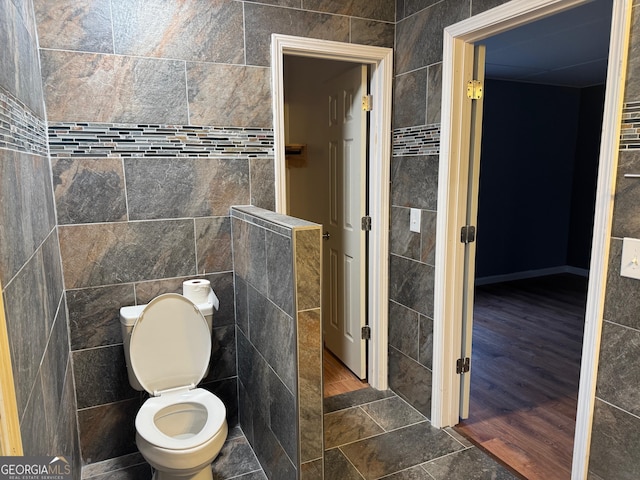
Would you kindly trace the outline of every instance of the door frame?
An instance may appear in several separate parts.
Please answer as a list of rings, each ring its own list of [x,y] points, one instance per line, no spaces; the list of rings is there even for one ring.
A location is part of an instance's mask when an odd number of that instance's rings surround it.
[[[271,35],[271,61],[276,205],[276,212],[286,213],[285,127],[284,118],[284,55],[290,55],[351,62],[371,65],[370,92],[374,99],[370,119],[369,142],[369,211],[372,227],[369,233],[367,267],[368,271],[367,302],[371,338],[367,345],[368,358],[367,373],[369,385],[377,389],[383,390],[388,388],[388,300],[389,204],[389,185],[390,177],[393,59],[393,51],[389,48],[361,45],[276,34]]]
[[[433,387],[432,394],[432,424],[437,427],[451,426],[458,423],[460,389],[455,367],[461,344],[461,305],[458,297],[461,290],[464,255],[459,238],[459,229],[464,223],[466,188],[459,179],[466,176],[464,151],[469,149],[463,143],[460,131],[468,120],[458,99],[462,94],[464,71],[460,52],[465,44],[471,44],[498,33],[588,2],[588,0],[514,0],[446,28],[444,32],[443,59],[441,145],[440,149],[438,207],[435,272]],[[631,2],[627,0],[614,0],[605,99],[590,268],[574,447],[572,477],[576,480],[586,478],[594,403],[608,261],[623,98],[631,17]]]

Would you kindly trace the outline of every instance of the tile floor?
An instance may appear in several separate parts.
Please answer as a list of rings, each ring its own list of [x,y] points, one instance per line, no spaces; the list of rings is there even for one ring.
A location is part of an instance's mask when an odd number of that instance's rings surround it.
[[[424,416],[391,391],[378,391],[368,387],[325,399],[325,480],[514,480],[518,478],[451,429],[435,429]],[[267,480],[241,429],[236,427],[230,430],[228,438],[220,454],[213,464],[213,480]],[[118,459],[118,465],[113,462],[90,465],[83,470],[83,478],[94,480],[151,480],[151,470],[138,453]],[[322,466],[311,464],[303,473],[303,480],[322,480]]]

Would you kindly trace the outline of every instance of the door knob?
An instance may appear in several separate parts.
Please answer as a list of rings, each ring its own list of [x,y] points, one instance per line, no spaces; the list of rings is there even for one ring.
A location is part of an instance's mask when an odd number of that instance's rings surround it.
[[[322,237],[324,240],[328,240],[330,237],[330,233],[327,231],[325,231],[322,236]]]

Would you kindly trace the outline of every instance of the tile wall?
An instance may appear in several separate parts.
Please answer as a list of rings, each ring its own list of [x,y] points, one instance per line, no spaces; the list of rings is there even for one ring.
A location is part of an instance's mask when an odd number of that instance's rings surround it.
[[[322,397],[322,346],[320,322],[320,307],[321,229],[318,225],[253,207],[233,207],[232,212],[233,244],[236,288],[240,424],[268,478],[283,480],[299,478],[301,469],[314,462],[322,463],[323,451]]]
[[[6,317],[24,455],[62,455],[73,460],[75,478],[79,478],[80,471],[75,399],[68,339],[67,314],[65,305],[51,176],[47,154],[46,124],[34,18],[31,1],[0,0],[0,43],[4,52],[0,57],[0,281]]]
[[[283,0],[259,2],[231,0],[133,0],[34,0],[51,152],[51,162],[75,376],[82,458],[85,465],[135,453],[133,423],[141,396],[129,387],[125,373],[118,315],[119,306],[147,302],[157,294],[180,290],[181,281],[198,275],[211,279],[223,306],[214,319],[214,364],[207,382],[226,402],[232,426],[237,412],[237,376],[230,205],[251,205],[271,209],[275,208],[269,47],[271,32],[389,46],[394,44],[394,8],[391,0],[338,3],[321,0]]]

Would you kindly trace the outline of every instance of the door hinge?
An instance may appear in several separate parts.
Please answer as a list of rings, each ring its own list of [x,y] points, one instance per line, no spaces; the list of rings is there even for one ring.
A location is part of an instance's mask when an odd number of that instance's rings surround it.
[[[364,95],[362,98],[362,110],[367,112],[372,111],[372,107],[373,97],[372,95]]]
[[[361,338],[364,340],[370,340],[371,338],[371,327],[367,325],[366,325],[362,327],[361,332]]]
[[[463,226],[461,229],[461,242],[466,244],[471,243],[475,241],[476,232],[476,228],[473,226],[466,225],[468,226]]]
[[[483,94],[483,86],[481,81],[475,80],[471,80],[467,82],[467,96],[469,99],[476,100],[481,99]]]
[[[470,360],[469,356],[464,358],[459,358],[456,362],[456,373],[459,374],[465,373],[470,371]]]
[[[363,216],[361,219],[361,229],[364,231],[370,231],[372,227],[371,224],[371,217],[369,216]]]

